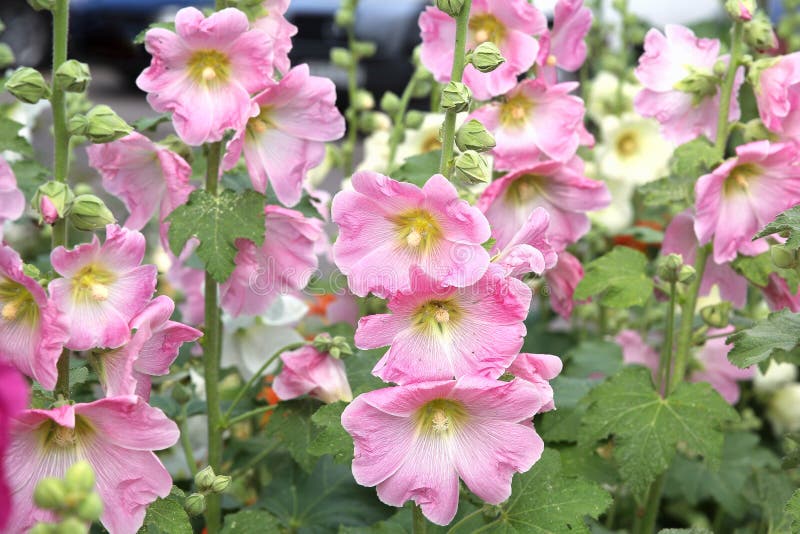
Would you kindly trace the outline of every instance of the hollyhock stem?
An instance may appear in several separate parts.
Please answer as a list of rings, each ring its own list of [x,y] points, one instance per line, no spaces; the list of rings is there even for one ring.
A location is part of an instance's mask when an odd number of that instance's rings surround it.
[[[402,136],[404,125],[403,119],[419,77],[416,70],[402,93],[398,108],[393,117],[393,125],[390,137],[390,141],[389,154],[386,168],[388,172],[391,172],[394,165],[397,149]]]
[[[467,32],[472,0],[466,0],[460,13],[456,18],[456,35],[453,64],[451,74],[451,81],[461,83],[465,66]],[[452,174],[455,136],[455,129],[457,114],[455,110],[447,110],[444,120],[442,138],[442,153],[439,172],[449,179]]]
[[[240,422],[245,421],[253,416],[261,414],[273,410],[277,408],[278,404],[271,404],[273,405],[263,406],[250,410],[231,419],[223,421],[222,425],[222,429],[227,429],[235,424]]]
[[[649,534],[655,532],[655,526],[658,514],[660,501],[666,477],[663,473],[650,486],[647,497],[645,512],[641,519],[635,532],[642,534]]]
[[[660,358],[659,380],[658,387],[659,391],[665,394],[669,391],[670,387],[671,362],[673,350],[674,329],[676,300],[676,282],[670,282],[670,296],[666,320],[665,339]]]
[[[352,60],[349,65],[347,70],[348,82],[348,97],[349,99],[348,108],[345,112],[345,116],[347,121],[347,138],[342,148],[343,166],[343,170],[345,177],[349,177],[353,173],[354,167],[353,157],[358,133],[358,114],[355,101],[357,97],[358,87],[358,61],[354,50],[356,41],[355,30],[355,21],[346,27],[348,47],[352,55]],[[357,0],[353,2],[353,13],[355,14],[358,2]]]
[[[425,534],[427,530],[427,521],[422,512],[421,508],[415,503],[413,506],[413,515],[412,530],[413,534]]]
[[[728,139],[729,127],[729,112],[733,88],[736,76],[736,71],[739,65],[743,50],[743,24],[737,21],[734,26],[732,34],[731,51],[728,69],[722,84],[720,99],[720,111],[718,121],[715,147],[720,157],[723,158]]]

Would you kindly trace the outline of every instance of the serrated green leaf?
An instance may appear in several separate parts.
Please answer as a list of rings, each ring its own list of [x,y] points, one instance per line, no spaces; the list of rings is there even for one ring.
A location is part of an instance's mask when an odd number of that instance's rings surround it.
[[[39,187],[48,180],[51,174],[50,169],[37,162],[36,160],[21,160],[11,163],[12,169],[16,177],[18,186],[25,196],[28,201],[31,201]]]
[[[797,489],[792,495],[785,507],[785,514],[789,517],[791,532],[796,532],[800,531],[800,489]]]
[[[774,221],[770,223],[755,236],[754,239],[768,236],[777,233],[788,232],[788,238],[784,245],[791,249],[795,249],[800,248],[800,206],[796,206],[778,215]]]
[[[770,274],[775,273],[786,281],[791,291],[796,292],[800,281],[797,271],[793,269],[785,269],[779,268],[773,263],[770,253],[766,252],[757,256],[739,256],[732,264],[735,270],[741,274],[751,282],[760,287],[764,287],[768,284]]]
[[[150,505],[147,509],[142,528],[139,530],[139,534],[192,534],[193,530],[188,516],[183,507],[184,492],[178,488],[173,486],[169,495],[165,499],[159,498]]]
[[[728,356],[729,361],[740,368],[745,368],[755,364],[766,365],[768,359],[772,357],[778,361],[796,361],[798,357],[798,344],[800,344],[800,315],[785,309],[770,314],[767,318],[759,322],[752,327],[740,331],[733,334],[726,339],[726,343],[733,344],[733,348],[729,351]]]
[[[788,532],[786,526],[791,522],[791,518],[786,515],[786,503],[792,496],[795,486],[786,471],[772,471],[764,469],[754,471],[752,477],[743,491],[746,499],[761,510],[763,520],[768,526],[767,532]]]
[[[312,426],[311,417],[319,407],[319,403],[310,399],[299,399],[280,403],[271,416],[265,430],[266,434],[279,440],[285,446],[292,457],[305,471],[310,472],[313,468],[317,461],[317,457],[312,455],[309,451],[309,447],[318,431]]]
[[[6,117],[0,116],[0,147],[4,150],[8,150],[29,158],[32,158],[34,154],[32,146],[28,140],[19,135],[19,131],[23,128],[23,124],[17,122]]]
[[[249,534],[259,532],[279,532],[281,525],[277,518],[270,513],[264,510],[250,509],[246,509],[225,516],[224,524],[222,530],[222,534]]]
[[[599,295],[601,304],[612,308],[625,308],[644,304],[649,298],[653,289],[653,281],[646,273],[647,259],[642,253],[630,248],[618,246],[603,256],[594,260],[587,265],[585,275],[576,288],[574,298],[580,300]]]
[[[567,365],[564,374],[572,377],[587,378],[598,373],[604,376],[611,376],[622,368],[622,350],[619,344],[611,341],[597,340],[582,341],[567,353]]]
[[[70,388],[85,383],[89,378],[89,371],[87,367],[83,366],[77,368],[70,371],[69,380],[69,384]]]
[[[409,182],[422,187],[433,175],[438,173],[441,157],[441,150],[435,150],[429,152],[409,157],[404,162],[400,167],[392,171],[392,176],[395,180]]]
[[[377,362],[388,349],[374,349],[372,350],[357,350],[353,355],[346,358],[345,363],[346,373],[354,395],[355,395],[388,386],[372,374],[372,370]]]
[[[536,428],[542,438],[548,441],[565,442],[576,442],[582,419],[589,402],[581,402],[592,388],[597,385],[598,381],[584,378],[577,378],[561,375],[550,382],[553,389],[556,410],[546,412],[537,417]]]
[[[264,195],[251,190],[239,193],[227,190],[217,197],[204,190],[197,190],[192,192],[187,203],[175,209],[167,219],[170,223],[169,234],[170,247],[177,254],[183,249],[187,241],[193,237],[198,238],[200,242],[196,252],[213,278],[219,282],[227,280],[235,267],[234,259],[237,252],[235,244],[237,238],[247,239],[260,246],[264,240],[265,232]]]
[[[700,455],[715,469],[721,458],[723,435],[719,429],[721,424],[739,419],[737,413],[706,383],[681,383],[671,395],[663,399],[653,386],[650,369],[632,365],[589,392],[590,405],[584,418],[578,441],[585,446],[615,435],[614,457],[620,466],[620,473],[635,495],[642,497],[653,480],[667,469],[674,456],[677,443],[682,442],[691,451]]]
[[[670,161],[670,171],[673,176],[686,177],[695,180],[711,171],[717,164],[721,162],[720,156],[715,148],[708,140],[701,136],[676,148]]]
[[[334,462],[348,464],[352,461],[354,449],[352,438],[341,425],[341,414],[348,404],[341,401],[335,403],[322,406],[312,415],[311,420],[314,425],[320,428],[319,432],[313,439],[309,447],[309,453],[316,456],[328,454],[332,455]]]
[[[669,206],[676,212],[686,208],[693,203],[693,194],[694,180],[686,178],[678,178],[671,176],[667,176],[641,186],[637,189],[641,196],[643,204],[648,207],[654,207]]]

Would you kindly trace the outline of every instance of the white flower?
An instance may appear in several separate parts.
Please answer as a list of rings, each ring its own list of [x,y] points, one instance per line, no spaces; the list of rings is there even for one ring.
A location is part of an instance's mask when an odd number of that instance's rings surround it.
[[[792,364],[784,362],[782,363],[771,361],[767,371],[763,374],[758,367],[754,380],[754,389],[760,393],[771,393],[786,385],[796,381],[798,374],[798,367]]]
[[[604,117],[600,123],[604,143],[597,145],[596,154],[599,171],[603,178],[609,181],[618,180],[630,184],[641,185],[662,177],[667,174],[669,160],[674,150],[673,146],[660,135],[658,123],[651,119],[643,118],[634,114],[626,114],[621,117],[611,115]]]
[[[767,410],[767,417],[770,421],[776,435],[782,435],[787,433],[800,431],[800,384],[796,383],[792,383],[777,390],[770,400]]]
[[[622,181],[608,180],[606,185],[611,195],[611,203],[606,208],[588,213],[589,218],[594,224],[602,226],[611,234],[618,234],[624,230],[632,226],[634,218],[634,213],[632,201],[635,188],[633,184]]]
[[[637,84],[625,81],[622,85],[621,106],[617,102],[619,95],[619,77],[607,71],[600,71],[591,83],[587,97],[587,115],[597,122],[601,121],[604,117],[621,112],[633,111],[633,99],[641,87]]]

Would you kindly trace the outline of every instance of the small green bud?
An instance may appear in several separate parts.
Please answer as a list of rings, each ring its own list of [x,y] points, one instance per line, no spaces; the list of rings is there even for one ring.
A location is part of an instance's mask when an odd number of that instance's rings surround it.
[[[190,401],[192,397],[190,391],[187,387],[180,383],[176,383],[173,387],[171,391],[171,397],[179,404],[185,404]]]
[[[338,359],[341,355],[340,349],[338,347],[334,346],[330,348],[329,353],[332,357]]]
[[[364,111],[373,109],[375,106],[375,102],[374,98],[370,92],[363,89],[359,89],[356,93],[353,104],[355,108],[359,111]]]
[[[394,93],[390,91],[386,91],[383,95],[380,101],[380,106],[381,110],[391,115],[397,112],[400,106],[400,98]]]
[[[789,249],[783,245],[776,244],[771,246],[770,253],[773,264],[779,268],[786,269],[797,267],[798,263],[798,254],[796,250]]]
[[[9,46],[4,43],[0,43],[0,68],[4,69],[14,64],[15,58],[13,52]]]
[[[718,77],[721,78],[726,74],[727,70],[727,64],[724,60],[719,60],[715,62],[713,69],[713,74]]]
[[[684,265],[680,268],[677,282],[687,284],[693,281],[696,275],[696,272],[693,266],[689,265]]]
[[[44,98],[49,98],[51,93],[50,88],[42,75],[35,69],[28,67],[21,67],[14,72],[6,82],[5,87],[8,91],[12,95],[22,102],[33,104]]]
[[[332,338],[327,333],[323,333],[317,335],[312,342],[312,346],[319,351],[329,353],[332,357],[337,358],[352,354],[352,350],[345,337],[339,336]]]
[[[221,493],[225,491],[230,485],[232,479],[230,476],[218,475],[214,479],[209,489],[214,493]]]
[[[471,92],[465,84],[451,81],[446,84],[442,91],[441,106],[443,110],[448,111],[453,110],[457,112],[468,111],[471,99]]]
[[[89,68],[87,64],[71,59],[63,63],[55,72],[55,82],[57,86],[68,92],[82,92],[86,90],[91,79]]]
[[[755,118],[744,124],[743,135],[745,142],[750,142],[769,139],[772,137],[771,132],[767,129],[759,118]]]
[[[726,300],[715,305],[703,307],[700,311],[700,315],[705,324],[713,328],[722,328],[728,325],[729,321],[729,316],[731,309],[731,303]]]
[[[412,98],[424,98],[429,96],[433,88],[433,80],[429,72],[425,71],[429,75],[420,75],[416,81],[412,90]]]
[[[41,185],[37,190],[32,201],[32,208],[39,211],[41,220],[49,224],[53,224],[57,219],[62,218],[69,209],[74,199],[74,194],[67,184],[51,180]]]
[[[34,10],[39,11],[43,10],[52,11],[55,5],[55,0],[28,0],[28,3]]]
[[[762,51],[774,49],[778,46],[777,36],[774,33],[772,24],[768,16],[764,12],[758,11],[749,22],[744,23],[744,34],[743,39],[747,44],[756,50]]]
[[[107,105],[97,105],[90,110],[86,115],[88,123],[86,130],[84,134],[91,142],[100,144],[114,141],[123,137],[131,133],[133,129]]]
[[[205,511],[206,507],[205,499],[204,495],[197,493],[193,493],[186,497],[184,504],[184,508],[190,516],[196,516],[201,515]]]
[[[54,532],[57,534],[87,534],[89,531],[89,525],[75,517],[67,517],[57,524]]]
[[[91,492],[94,488],[95,482],[95,474],[90,464],[87,461],[83,460],[75,463],[66,471],[65,478],[66,489],[69,491]]]
[[[196,474],[194,478],[194,481],[198,489],[202,491],[205,491],[209,489],[213,483],[216,476],[212,467],[211,466],[207,466]]]
[[[663,280],[670,283],[678,282],[680,270],[683,265],[683,259],[681,255],[673,253],[663,257],[662,257],[657,266],[657,275]]]
[[[94,195],[88,194],[76,196],[68,215],[69,220],[76,229],[84,231],[92,231],[105,228],[105,226],[116,222],[116,220],[111,212],[100,198]]]
[[[689,74],[674,85],[674,89],[691,94],[695,105],[717,93],[720,80],[718,76],[690,66],[688,66]]]
[[[468,185],[473,185],[483,183],[488,183],[491,179],[491,172],[487,161],[477,152],[473,150],[467,150],[458,156],[455,160],[455,176],[464,183]]]
[[[355,22],[355,15],[353,9],[348,7],[342,6],[336,13],[334,18],[335,24],[341,27],[346,28],[351,27]]]
[[[45,523],[37,523],[29,532],[28,534],[54,534],[56,531],[56,526],[51,524]]]
[[[725,5],[725,9],[733,20],[745,22],[751,20],[757,8],[756,0],[726,0]]]
[[[333,47],[330,51],[330,59],[333,65],[343,69],[347,69],[351,67],[353,63],[353,59],[352,55],[349,50],[339,47]]]
[[[51,477],[41,478],[35,488],[33,497],[36,505],[40,508],[48,510],[58,510],[64,506],[66,495],[66,490],[64,482],[59,479]]]
[[[95,521],[99,519],[103,511],[103,503],[100,497],[97,493],[92,492],[88,494],[78,506],[75,511],[76,515],[81,519],[85,521]]]
[[[440,10],[454,18],[458,16],[463,9],[464,5],[464,0],[436,0],[436,7]]]
[[[404,119],[404,123],[407,128],[413,129],[417,129],[421,127],[424,121],[425,117],[424,113],[416,110],[411,110],[406,113]]]
[[[362,112],[358,118],[358,126],[360,130],[369,133],[379,130],[385,130],[391,127],[391,122],[385,114],[377,112]]]
[[[366,41],[357,41],[353,43],[351,48],[354,55],[360,58],[369,58],[375,55],[377,48],[376,44],[374,42]]]
[[[67,128],[68,132],[72,137],[85,136],[89,126],[89,121],[86,115],[80,114],[76,114],[71,116],[67,124]]]
[[[499,49],[492,41],[487,41],[478,45],[474,51],[470,55],[470,61],[477,70],[483,73],[487,73],[493,71],[506,61]]]
[[[492,134],[488,132],[480,121],[473,119],[463,125],[456,134],[455,142],[460,151],[472,150],[483,152],[491,149],[496,146],[496,142]]]

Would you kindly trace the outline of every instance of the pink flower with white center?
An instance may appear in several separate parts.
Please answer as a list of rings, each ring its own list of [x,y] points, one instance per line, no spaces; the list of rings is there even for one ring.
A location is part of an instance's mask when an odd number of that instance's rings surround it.
[[[373,373],[384,381],[402,384],[430,380],[444,380],[469,375],[479,375],[495,378],[499,377],[516,356],[522,346],[526,329],[524,322],[531,302],[531,289],[516,278],[506,276],[502,269],[491,265],[485,275],[474,285],[463,288],[445,287],[419,269],[414,269],[411,274],[411,289],[391,294],[388,302],[389,314],[370,315],[360,319],[355,336],[355,345],[362,349],[371,349],[390,345],[389,349],[375,366]]]
[[[558,261],[555,267],[545,272],[544,276],[547,286],[551,308],[563,318],[569,320],[574,306],[574,291],[584,274],[584,270],[579,260],[565,250],[558,255]]]
[[[266,12],[254,21],[252,26],[264,32],[268,35],[274,58],[274,66],[280,73],[284,74],[289,71],[290,67],[289,53],[292,48],[292,37],[297,34],[297,27],[289,22],[284,16],[289,6],[290,0],[264,0],[261,5]]]
[[[267,205],[265,209],[266,217],[266,237],[262,246],[257,246],[247,239],[237,239],[235,244],[238,250],[235,260],[236,266],[231,276],[220,288],[221,302],[223,309],[234,317],[244,314],[253,315],[262,315],[279,295],[304,288],[317,268],[318,259],[314,251],[315,243],[323,237],[322,222],[317,219],[307,218],[299,212],[278,206]]]
[[[656,29],[651,29],[645,37],[644,52],[634,73],[644,87],[635,98],[635,110],[644,117],[654,117],[661,125],[662,134],[671,142],[682,144],[702,135],[715,140],[720,103],[720,90],[709,83],[709,94],[698,96],[675,89],[676,85],[690,75],[713,75],[714,66],[718,60],[729,61],[729,56],[719,56],[720,42],[715,39],[697,38],[690,29],[677,25],[665,25],[665,35]],[[729,113],[729,121],[739,120],[740,112],[738,101],[738,91],[743,81],[743,69],[739,68],[736,75]]]
[[[746,302],[748,284],[746,279],[735,272],[729,263],[718,263],[712,258],[708,258],[699,291],[699,296],[708,296],[712,291],[713,287],[717,286],[721,298],[730,301],[737,307],[743,307]],[[693,228],[695,220],[690,211],[687,210],[675,216],[665,230],[661,253],[665,255],[672,253],[680,254],[685,265],[694,265],[698,244]]]
[[[526,222],[531,212],[538,207],[546,209],[551,218],[547,238],[556,250],[562,250],[568,245],[576,241],[588,231],[591,225],[586,212],[606,207],[611,201],[610,193],[603,182],[590,179],[584,175],[582,161],[576,158],[569,162],[547,161],[539,162],[506,175],[492,182],[481,195],[477,204],[490,223],[498,247],[505,247]]]
[[[505,270],[507,276],[513,276],[517,277],[532,272],[538,275],[542,275],[546,269],[552,269],[557,263],[559,256],[546,237],[550,222],[550,214],[543,208],[539,207],[533,210],[526,221],[503,248],[495,247],[496,257],[492,260]]]
[[[0,245],[0,361],[12,364],[21,372],[39,382],[45,389],[52,390],[55,386],[57,379],[57,370],[56,365],[65,343],[69,339],[68,320],[57,309],[38,282],[23,272],[23,263],[19,255],[9,247]]]
[[[757,71],[757,80],[754,84],[754,90],[761,120],[768,129],[787,140],[800,138],[800,51],[790,54],[771,59],[772,64],[762,70]]]
[[[553,397],[553,391],[549,381],[557,377],[563,369],[563,361],[558,356],[544,354],[520,353],[506,371],[518,378],[529,382],[538,388],[544,403],[539,411],[543,412],[555,409],[555,405]]]
[[[753,241],[752,237],[779,214],[800,202],[800,169],[797,146],[791,143],[771,143],[767,141],[758,141],[736,147],[737,156],[729,159],[720,165],[711,173],[700,177],[695,186],[696,199],[695,203],[696,215],[694,229],[700,243],[705,244],[713,239],[714,259],[718,264],[734,260],[738,252],[745,255],[757,255],[766,251],[769,246],[765,238]]]
[[[61,246],[51,252],[51,262],[54,270],[63,277],[50,281],[49,288],[52,299],[58,309],[69,321],[70,337],[65,346],[73,350],[87,350],[93,348],[116,348],[127,342],[131,334],[129,322],[150,300],[155,289],[157,270],[154,265],[140,265],[145,253],[145,238],[141,233],[125,229],[115,225],[107,225],[106,230],[106,239],[102,246],[95,235],[92,242],[79,245],[70,251]]]
[[[9,525],[9,532],[25,532],[39,521],[50,522],[54,518],[52,513],[35,507],[32,497],[36,484],[45,477],[63,478],[68,468],[78,461],[85,460],[91,465],[96,476],[96,488],[104,505],[100,523],[113,534],[135,534],[142,525],[147,506],[158,497],[165,498],[170,492],[173,483],[170,475],[152,451],[169,448],[178,441],[179,431],[176,425],[159,410],[150,406],[137,396],[121,396],[98,400],[94,402],[60,406],[51,410],[28,410],[19,415],[12,425],[10,446],[5,461],[14,504]]]
[[[738,381],[750,380],[755,376],[756,368],[752,366],[742,370],[730,363],[727,356],[733,345],[726,345],[724,336],[707,340],[703,346],[694,353],[695,362],[699,367],[690,373],[688,380],[692,382],[708,382],[730,404],[734,404],[738,401],[740,393]],[[730,326],[724,329],[710,329],[707,334],[711,336],[734,332],[734,327]]]
[[[193,341],[202,336],[202,332],[181,323],[169,320],[174,310],[174,302],[168,297],[164,295],[155,298],[142,309],[131,321],[129,327],[134,331],[129,342],[119,348],[106,351],[93,352],[90,357],[108,397],[136,394],[148,401],[151,388],[151,376],[162,376],[169,373],[170,366],[177,356],[181,345],[185,342]]]
[[[158,209],[160,222],[176,207],[185,203],[194,187],[190,184],[191,168],[179,155],[155,143],[136,131],[125,137],[110,143],[91,145],[87,148],[89,164],[101,174],[104,189],[122,200],[130,214],[124,227],[134,230],[142,229]]]
[[[474,0],[470,11],[466,50],[472,49],[484,42],[492,42],[498,47],[506,61],[491,73],[482,73],[469,63],[464,70],[463,81],[471,90],[476,99],[483,100],[506,93],[517,83],[517,77],[531,68],[537,57],[539,46],[534,36],[547,32],[547,21],[542,13],[525,0]],[[456,28],[455,19],[434,7],[429,7],[418,17],[422,40],[421,61],[433,74],[438,82],[450,82],[454,53],[453,44]]]
[[[18,189],[16,178],[10,166],[2,156],[0,156],[0,243],[2,243],[3,237],[3,222],[15,220],[22,216],[25,208],[25,199],[23,193]]]
[[[560,0],[555,4],[553,25],[552,29],[539,38],[540,49],[537,60],[539,68],[537,75],[552,84],[557,82],[557,72],[556,67],[569,72],[574,72],[580,69],[586,58],[587,52],[587,46],[584,40],[591,27],[593,18],[591,9],[584,6],[583,0]]]
[[[792,292],[787,283],[783,278],[773,272],[769,277],[767,285],[762,288],[762,292],[769,308],[773,311],[777,311],[785,308],[795,313],[800,312],[800,291]]]
[[[5,529],[12,511],[11,493],[7,481],[6,469],[4,464],[4,460],[9,443],[9,437],[12,420],[27,407],[29,396],[28,385],[22,376],[11,366],[0,362],[0,382],[3,386],[0,390],[0,529]],[[20,466],[14,466],[15,470]]]
[[[275,378],[272,386],[275,393],[280,400],[288,400],[307,394],[326,403],[341,401],[349,402],[353,398],[351,389],[346,375],[343,361],[318,350],[311,346],[305,346],[296,350],[282,354],[283,367],[281,371]]]
[[[530,420],[546,402],[535,385],[523,380],[505,382],[469,375],[458,380],[418,383],[375,390],[358,396],[342,413],[342,425],[354,439],[355,453],[352,467],[355,480],[363,486],[376,486],[379,499],[390,506],[401,506],[409,499],[414,500],[428,519],[439,525],[447,525],[455,516],[459,498],[459,478],[480,498],[491,504],[498,504],[510,497],[512,476],[516,472],[525,472],[540,458],[544,447],[543,442],[534,429]]]
[[[581,99],[569,93],[579,85],[575,81],[548,86],[542,79],[527,79],[511,90],[503,100],[490,103],[475,110],[468,118],[480,121],[495,136],[496,146],[492,151],[495,167],[499,169],[518,169],[537,164],[545,156],[558,161],[566,162],[573,158],[581,142],[580,128],[585,112],[584,105]]]
[[[329,79],[310,75],[308,66],[304,64],[294,68],[278,83],[254,97],[250,115],[245,128],[239,130],[228,145],[223,164],[225,169],[234,168],[243,152],[253,186],[258,192],[265,192],[268,180],[280,201],[288,206],[296,204],[301,198],[305,176],[308,170],[319,165],[325,158],[325,142],[341,138],[345,129],[344,119],[335,106],[336,92],[334,84]]]
[[[429,179],[422,188],[410,183],[399,182],[381,174],[363,170],[352,177],[353,191],[341,191],[333,198],[332,219],[339,227],[339,235],[333,247],[334,260],[341,272],[347,276],[350,290],[358,296],[365,296],[371,291],[380,297],[409,289],[411,267],[417,267],[446,286],[463,287],[471,285],[483,276],[489,264],[489,253],[481,246],[491,236],[489,224],[481,211],[460,199],[455,188],[446,178],[438,174]]]
[[[220,141],[227,129],[242,130],[247,122],[251,110],[250,95],[259,92],[272,84],[273,62],[269,36],[260,30],[250,30],[246,15],[237,9],[229,8],[214,13],[207,18],[196,8],[189,7],[179,10],[175,18],[176,32],[161,28],[150,29],[145,36],[145,48],[153,56],[151,64],[137,78],[138,87],[148,93],[147,100],[157,112],[173,112],[173,121],[176,131],[185,143],[196,146],[208,142]]]

